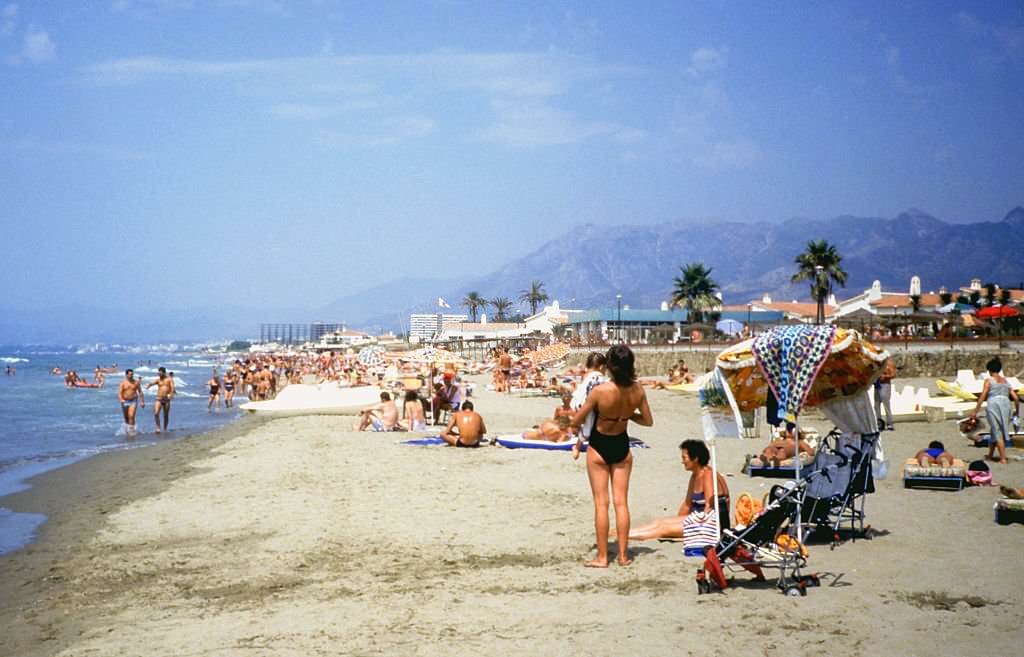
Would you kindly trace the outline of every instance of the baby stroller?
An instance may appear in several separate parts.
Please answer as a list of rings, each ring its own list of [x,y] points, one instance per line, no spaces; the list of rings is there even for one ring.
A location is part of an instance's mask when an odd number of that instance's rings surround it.
[[[806,479],[799,483],[791,481],[783,485],[774,486],[769,494],[769,503],[749,526],[724,531],[718,544],[705,549],[703,566],[697,573],[698,594],[728,587],[724,569],[738,567],[754,573],[756,581],[765,581],[764,569],[778,569],[777,587],[788,596],[804,596],[809,586],[818,586],[820,582],[816,575],[802,575],[801,570],[806,564],[806,553],[801,544],[782,532],[796,512],[808,484]],[[733,562],[726,564],[728,558]]]
[[[849,521],[848,529],[852,538],[865,535],[865,496],[875,491],[872,469],[872,462],[878,438],[878,433],[860,435],[844,442],[839,431],[835,429],[822,440],[808,475],[808,483],[802,506],[802,521],[830,531],[833,547],[838,544],[844,521]]]

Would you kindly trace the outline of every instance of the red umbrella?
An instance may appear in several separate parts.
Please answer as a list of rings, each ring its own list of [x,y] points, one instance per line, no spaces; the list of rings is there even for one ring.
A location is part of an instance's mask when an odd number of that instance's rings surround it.
[[[1015,317],[1020,315],[1020,312],[1015,308],[1011,306],[988,306],[977,311],[976,317],[986,319],[1002,318]]]

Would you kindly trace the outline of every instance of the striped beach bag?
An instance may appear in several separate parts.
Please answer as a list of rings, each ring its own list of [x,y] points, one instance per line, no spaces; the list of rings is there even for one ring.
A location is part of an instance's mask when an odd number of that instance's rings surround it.
[[[718,517],[713,508],[706,511],[698,512],[692,512],[683,519],[683,542],[684,550],[707,547],[716,545],[718,540]]]

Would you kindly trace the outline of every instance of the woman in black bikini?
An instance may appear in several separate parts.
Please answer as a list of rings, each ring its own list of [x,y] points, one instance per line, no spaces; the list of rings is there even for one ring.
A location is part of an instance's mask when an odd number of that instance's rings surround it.
[[[596,421],[589,437],[589,448],[587,452],[587,471],[595,506],[595,526],[597,538],[597,557],[584,564],[589,567],[608,567],[609,504],[609,482],[611,487],[611,499],[615,509],[618,555],[617,562],[624,567],[632,562],[628,555],[628,538],[630,526],[628,503],[628,488],[633,460],[629,450],[628,421],[649,427],[654,424],[644,389],[636,380],[633,353],[626,345],[617,345],[608,350],[606,366],[612,380],[594,388],[572,420],[572,427],[581,427],[591,411],[596,412]],[[580,453],[574,449],[574,459]]]

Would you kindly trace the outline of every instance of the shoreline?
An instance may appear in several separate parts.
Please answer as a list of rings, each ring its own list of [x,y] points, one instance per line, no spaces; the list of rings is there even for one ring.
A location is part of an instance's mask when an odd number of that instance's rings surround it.
[[[103,526],[108,515],[127,505],[165,490],[178,478],[190,476],[187,466],[217,447],[249,431],[263,421],[254,418],[241,418],[209,432],[192,434],[131,449],[123,449],[95,454],[25,479],[28,488],[0,498],[0,504],[15,513],[44,514],[46,518],[29,544],[0,556],[0,582],[4,582],[5,600],[0,609],[0,624],[12,627],[9,615],[13,609],[58,593],[63,581],[55,565],[67,559],[77,546],[92,537]]]
[[[898,465],[935,434],[947,435],[952,424],[907,423],[883,435],[891,473],[867,500],[867,522],[876,530],[874,539],[811,547],[810,571],[824,574],[823,586],[792,600],[742,574],[725,594],[696,596],[694,560],[682,558],[676,542],[632,543],[634,565],[598,571],[581,567],[593,546],[592,506],[583,463],[563,453],[489,448],[470,450],[399,445],[408,434],[357,434],[346,415],[245,422],[142,450],[106,454],[45,475],[10,503],[54,512],[36,544],[0,558],[0,583],[13,594],[0,603],[0,653],[29,657],[88,654],[178,655],[188,653],[423,655],[432,652],[468,657],[482,651],[611,655],[716,654],[722,643],[700,637],[729,636],[731,652],[775,656],[829,647],[836,655],[931,654],[938,624],[951,630],[942,639],[952,651],[1012,654],[1021,579],[973,557],[980,541],[989,564],[1013,563],[1024,527],[994,525],[990,505],[998,491],[979,487],[959,492],[903,490]],[[634,525],[674,511],[687,485],[676,447],[681,439],[700,434],[696,399],[649,390],[656,426],[634,430],[651,448],[637,451],[629,498]],[[550,413],[556,400],[481,393],[473,397],[493,434],[511,431]],[[744,453],[761,449],[761,441],[718,441],[719,463],[734,497],[747,490],[757,497],[778,482],[739,474]],[[992,467],[1000,483],[1023,480],[1021,463]],[[809,413],[805,424],[823,429],[823,421]],[[957,456],[973,454],[949,439]],[[618,610],[597,618],[587,610]]]

